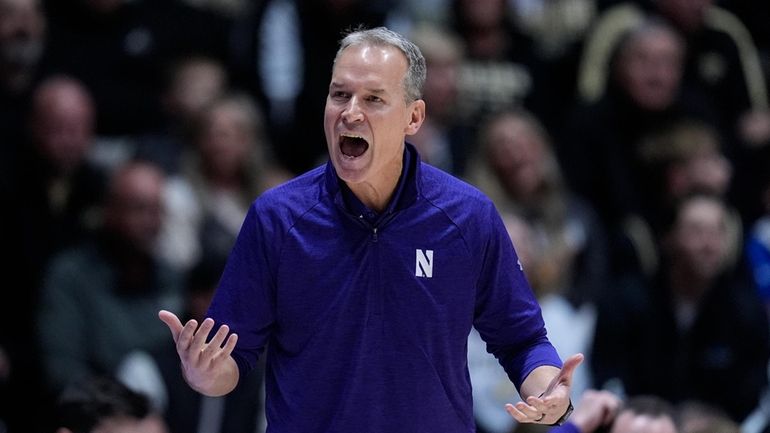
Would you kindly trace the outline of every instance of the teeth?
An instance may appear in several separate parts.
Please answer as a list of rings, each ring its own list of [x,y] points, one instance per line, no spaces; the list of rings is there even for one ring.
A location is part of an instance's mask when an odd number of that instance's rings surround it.
[[[363,137],[359,135],[344,133],[341,134],[341,136],[351,138],[359,139],[363,139]]]

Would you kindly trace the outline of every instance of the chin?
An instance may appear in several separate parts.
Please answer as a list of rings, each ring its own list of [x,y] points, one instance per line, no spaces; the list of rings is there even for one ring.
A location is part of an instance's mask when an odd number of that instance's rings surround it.
[[[371,153],[368,151],[358,157],[352,158],[343,154],[341,151],[337,151],[334,156],[333,163],[340,177],[347,176],[362,176],[364,172],[366,172],[371,165]]]

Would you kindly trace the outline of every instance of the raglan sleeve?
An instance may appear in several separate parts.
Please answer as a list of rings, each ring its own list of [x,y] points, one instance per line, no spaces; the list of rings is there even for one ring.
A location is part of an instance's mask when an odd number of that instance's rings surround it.
[[[487,351],[495,356],[517,389],[532,370],[543,365],[562,367],[562,362],[556,350],[549,340],[540,307],[528,282],[509,235],[496,208],[490,202],[480,217],[484,220],[478,233],[478,247],[481,252],[481,264],[476,290],[476,300],[474,316],[474,326],[486,344]]]
[[[207,315],[215,320],[218,326],[224,324],[229,325],[231,332],[238,334],[238,342],[232,354],[238,366],[241,378],[245,377],[247,372],[254,368],[268,341],[275,322],[275,294],[276,286],[273,272],[279,250],[278,225],[271,221],[269,210],[257,200],[250,208],[245,217],[208,310]]]

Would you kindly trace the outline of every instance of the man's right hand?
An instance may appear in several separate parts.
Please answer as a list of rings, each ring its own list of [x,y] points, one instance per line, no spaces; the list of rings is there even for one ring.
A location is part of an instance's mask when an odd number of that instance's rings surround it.
[[[197,391],[205,395],[214,396],[224,395],[234,388],[238,380],[238,368],[233,359],[230,355],[235,347],[238,339],[237,334],[229,334],[229,327],[225,325],[220,326],[214,336],[207,342],[208,337],[215,324],[214,319],[206,318],[199,326],[197,321],[192,319],[183,325],[178,317],[172,312],[162,309],[157,316],[169,327],[175,343],[177,352],[181,361],[183,374],[188,384]]]

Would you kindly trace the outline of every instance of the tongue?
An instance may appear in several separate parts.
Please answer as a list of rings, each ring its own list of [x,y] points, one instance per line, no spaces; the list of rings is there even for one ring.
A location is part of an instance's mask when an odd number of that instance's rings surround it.
[[[358,157],[362,155],[368,148],[368,144],[365,139],[360,138],[346,137],[342,137],[340,144],[342,153],[347,156],[354,157]]]

